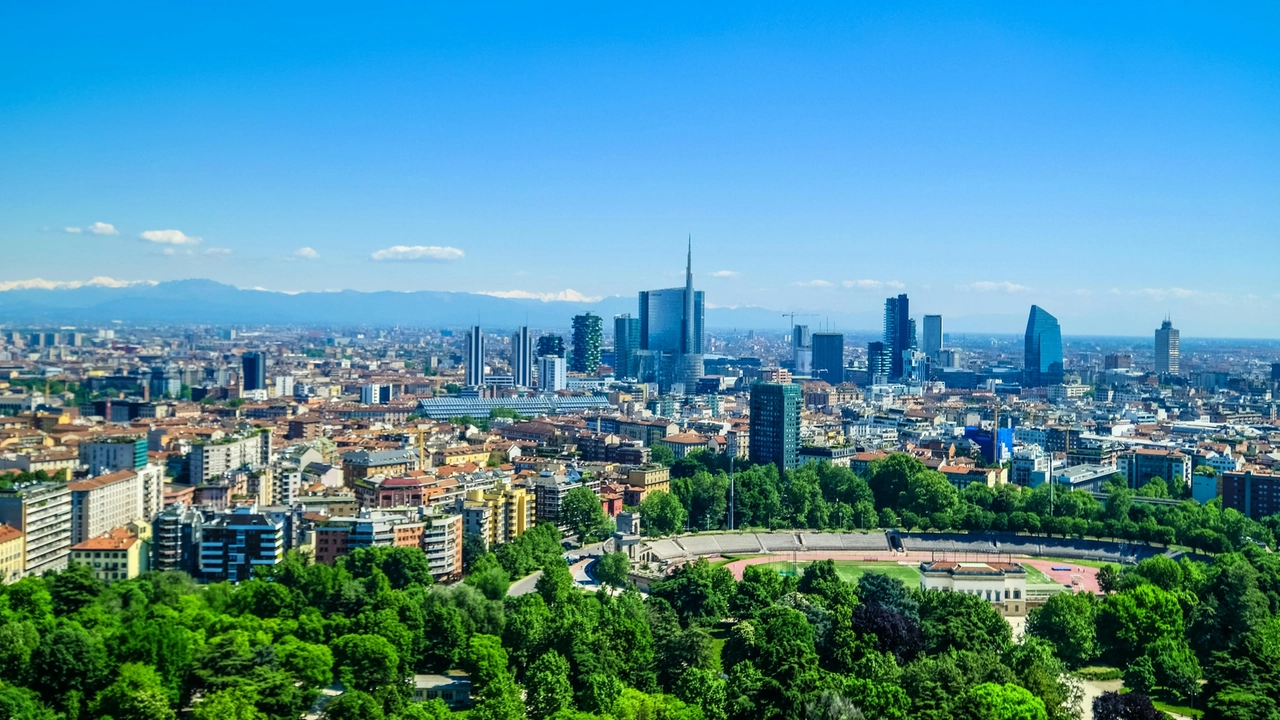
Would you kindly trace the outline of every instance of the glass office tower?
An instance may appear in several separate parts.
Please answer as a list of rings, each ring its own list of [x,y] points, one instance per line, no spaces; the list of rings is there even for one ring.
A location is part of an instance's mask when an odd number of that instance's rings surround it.
[[[1064,374],[1063,352],[1060,327],[1056,318],[1038,306],[1032,305],[1025,336],[1024,371],[1024,382],[1027,387],[1043,387],[1062,383]]]

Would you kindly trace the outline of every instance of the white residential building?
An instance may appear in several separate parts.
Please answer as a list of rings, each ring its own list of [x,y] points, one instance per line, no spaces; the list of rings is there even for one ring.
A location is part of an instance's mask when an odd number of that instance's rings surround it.
[[[981,562],[927,561],[921,563],[921,589],[963,593],[979,597],[991,603],[1004,615],[1021,616],[1026,614],[1026,573],[1021,564],[1010,562]]]
[[[150,520],[144,514],[143,486],[144,482],[139,473],[132,470],[121,470],[116,472],[91,479],[70,484],[72,505],[71,544],[77,544],[137,520]]]
[[[267,465],[270,461],[271,449],[271,434],[265,431],[259,431],[243,436],[231,436],[205,443],[193,445],[189,460],[190,482],[195,486],[220,477],[225,472],[247,466],[256,467]]]

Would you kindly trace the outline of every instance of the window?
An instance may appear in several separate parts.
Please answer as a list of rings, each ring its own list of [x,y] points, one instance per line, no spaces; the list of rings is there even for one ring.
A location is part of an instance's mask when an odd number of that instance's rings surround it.
[[[1021,597],[1021,592],[1018,588],[1013,591],[1014,595],[1014,599],[1020,599]]]

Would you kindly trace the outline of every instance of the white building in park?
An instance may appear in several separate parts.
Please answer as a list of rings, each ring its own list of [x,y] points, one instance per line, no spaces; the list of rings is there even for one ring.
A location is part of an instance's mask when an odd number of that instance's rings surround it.
[[[1002,615],[1022,616],[1026,614],[1026,573],[1021,564],[1011,562],[957,561],[927,561],[920,564],[922,589],[964,593],[977,596],[991,602]]]

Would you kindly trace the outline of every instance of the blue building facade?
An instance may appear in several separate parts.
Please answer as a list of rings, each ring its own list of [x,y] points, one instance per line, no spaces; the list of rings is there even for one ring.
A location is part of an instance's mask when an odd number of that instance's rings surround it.
[[[1032,305],[1025,334],[1024,371],[1024,383],[1026,387],[1043,387],[1062,383],[1064,374],[1063,352],[1060,327],[1056,318],[1038,306]]]

